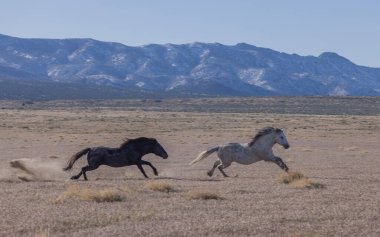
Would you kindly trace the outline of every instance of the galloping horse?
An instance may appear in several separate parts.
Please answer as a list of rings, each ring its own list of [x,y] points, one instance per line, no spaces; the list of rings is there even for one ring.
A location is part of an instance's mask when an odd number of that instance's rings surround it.
[[[83,155],[87,154],[88,165],[83,167],[81,171],[78,175],[72,176],[71,179],[78,179],[83,174],[85,180],[88,180],[85,172],[97,169],[101,165],[106,165],[112,167],[121,167],[125,166],[136,165],[145,177],[148,178],[142,166],[143,165],[147,165],[151,167],[156,177],[158,174],[157,170],[150,162],[142,160],[142,156],[147,154],[152,153],[165,159],[169,156],[168,155],[162,146],[158,143],[156,139],[152,138],[141,137],[134,139],[128,139],[117,148],[99,147],[90,148],[86,148],[80,151],[71,157],[66,168],[65,166],[64,170],[70,170],[77,159],[78,160]]]
[[[280,157],[276,157],[273,153],[272,147],[277,143],[281,145],[286,149],[289,149],[289,144],[282,129],[270,127],[266,127],[258,131],[252,141],[246,144],[234,143],[230,143],[210,149],[199,154],[197,158],[190,163],[191,165],[205,158],[215,152],[217,152],[218,160],[214,164],[211,170],[206,173],[211,177],[213,174],[215,169],[218,168],[225,178],[229,176],[222,170],[231,165],[232,162],[236,162],[240,164],[248,165],[262,160],[266,161],[270,161],[275,163],[288,173],[288,167],[282,160]]]

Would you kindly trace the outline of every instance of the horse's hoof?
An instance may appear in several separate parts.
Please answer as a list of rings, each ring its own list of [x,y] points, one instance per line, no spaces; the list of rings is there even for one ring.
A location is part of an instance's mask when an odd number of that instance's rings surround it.
[[[212,177],[212,173],[210,172],[211,171],[207,172],[207,175],[210,177]]]
[[[72,176],[71,179],[73,180],[77,180],[79,178],[75,176]]]

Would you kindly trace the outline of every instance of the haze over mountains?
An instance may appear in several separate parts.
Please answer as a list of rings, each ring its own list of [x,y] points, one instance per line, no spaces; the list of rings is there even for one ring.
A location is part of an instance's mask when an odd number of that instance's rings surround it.
[[[343,95],[366,96],[380,95],[380,69],[360,66],[337,54],[327,52],[316,57],[282,53],[269,49],[242,43],[232,46],[215,43],[195,43],[179,45],[171,44],[160,45],[154,44],[137,47],[132,47],[117,43],[104,42],[91,39],[24,39],[0,35],[0,98],[5,99],[123,98],[182,96],[266,96]]]

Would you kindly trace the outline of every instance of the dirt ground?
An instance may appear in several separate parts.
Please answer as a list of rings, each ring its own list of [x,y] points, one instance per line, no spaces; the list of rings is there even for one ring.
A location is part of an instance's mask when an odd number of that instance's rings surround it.
[[[345,111],[335,114],[313,113],[309,106],[306,113],[282,113],[259,111],[250,112],[248,103],[242,110],[207,110],[207,101],[198,101],[193,110],[170,110],[170,102],[164,102],[168,109],[157,108],[141,109],[137,106],[132,107],[114,106],[97,101],[85,105],[56,102],[17,106],[18,102],[2,101],[0,113],[0,236],[328,236],[380,236],[380,114],[377,107],[367,113]],[[282,158],[292,170],[300,171],[314,181],[324,185],[319,188],[298,188],[278,182],[278,177],[284,172],[273,163],[260,162],[247,166],[234,164],[225,171],[232,177],[224,178],[216,169],[214,177],[210,178],[206,175],[216,158],[215,154],[192,166],[188,165],[199,153],[209,148],[228,142],[248,143],[258,130],[266,125],[283,128],[291,146],[287,151],[277,145],[274,152]],[[144,168],[151,179],[145,179],[136,167],[111,168],[103,167],[87,173],[89,181],[73,181],[68,178],[77,173],[86,162],[86,158],[80,158],[70,173],[61,170],[71,155],[86,147],[103,146],[117,147],[126,137],[135,138],[140,136],[155,137],[170,154],[167,160],[151,155],[144,157],[156,166],[160,174],[156,178],[149,167]],[[68,197],[58,201],[71,187],[96,191],[107,189],[116,190],[123,198],[113,202],[99,202],[72,197]],[[211,192],[220,198],[208,200],[189,199],[187,193],[194,190]],[[145,186],[150,182],[164,182],[172,188],[167,192],[153,191]],[[34,174],[10,167],[10,160],[23,159]],[[369,101],[364,103],[369,108],[375,104]],[[334,102],[339,108],[339,100]]]

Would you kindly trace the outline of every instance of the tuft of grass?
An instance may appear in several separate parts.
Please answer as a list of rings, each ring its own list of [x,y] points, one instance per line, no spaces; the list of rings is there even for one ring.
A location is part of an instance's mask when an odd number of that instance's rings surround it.
[[[289,184],[297,188],[303,188],[310,189],[323,188],[325,187],[323,184],[315,182],[307,177],[303,174],[302,173],[297,171],[292,171],[294,172],[289,172],[286,174],[281,175],[278,180],[279,180],[280,183]]]
[[[223,199],[218,193],[212,192],[211,191],[194,189],[195,190],[191,190],[186,193],[186,197],[189,199],[194,200],[219,200]]]
[[[313,181],[308,178],[302,178],[304,179],[294,180],[296,181],[292,182],[292,186],[296,187],[297,188],[302,188],[313,189],[324,188],[325,186],[323,184],[319,183]]]
[[[301,172],[295,171],[288,171],[290,172],[280,175],[278,179],[280,183],[290,184],[291,183],[295,181],[295,180],[299,180],[305,178],[305,177]]]
[[[124,199],[124,195],[117,190],[107,188],[109,189],[100,190],[96,192],[91,193],[90,197],[90,200],[93,200],[97,202],[114,202],[123,201]]]
[[[81,188],[77,185],[69,185],[66,190],[53,201],[55,203],[62,203],[66,200],[69,199],[73,199],[89,201],[102,202],[114,202],[123,201],[125,197],[124,196],[121,192],[115,189],[111,188],[104,189],[100,190],[92,190],[88,188]]]
[[[151,181],[153,182],[148,182],[144,187],[149,190],[155,191],[166,192],[170,192],[174,191],[174,188],[168,183],[164,181]]]

